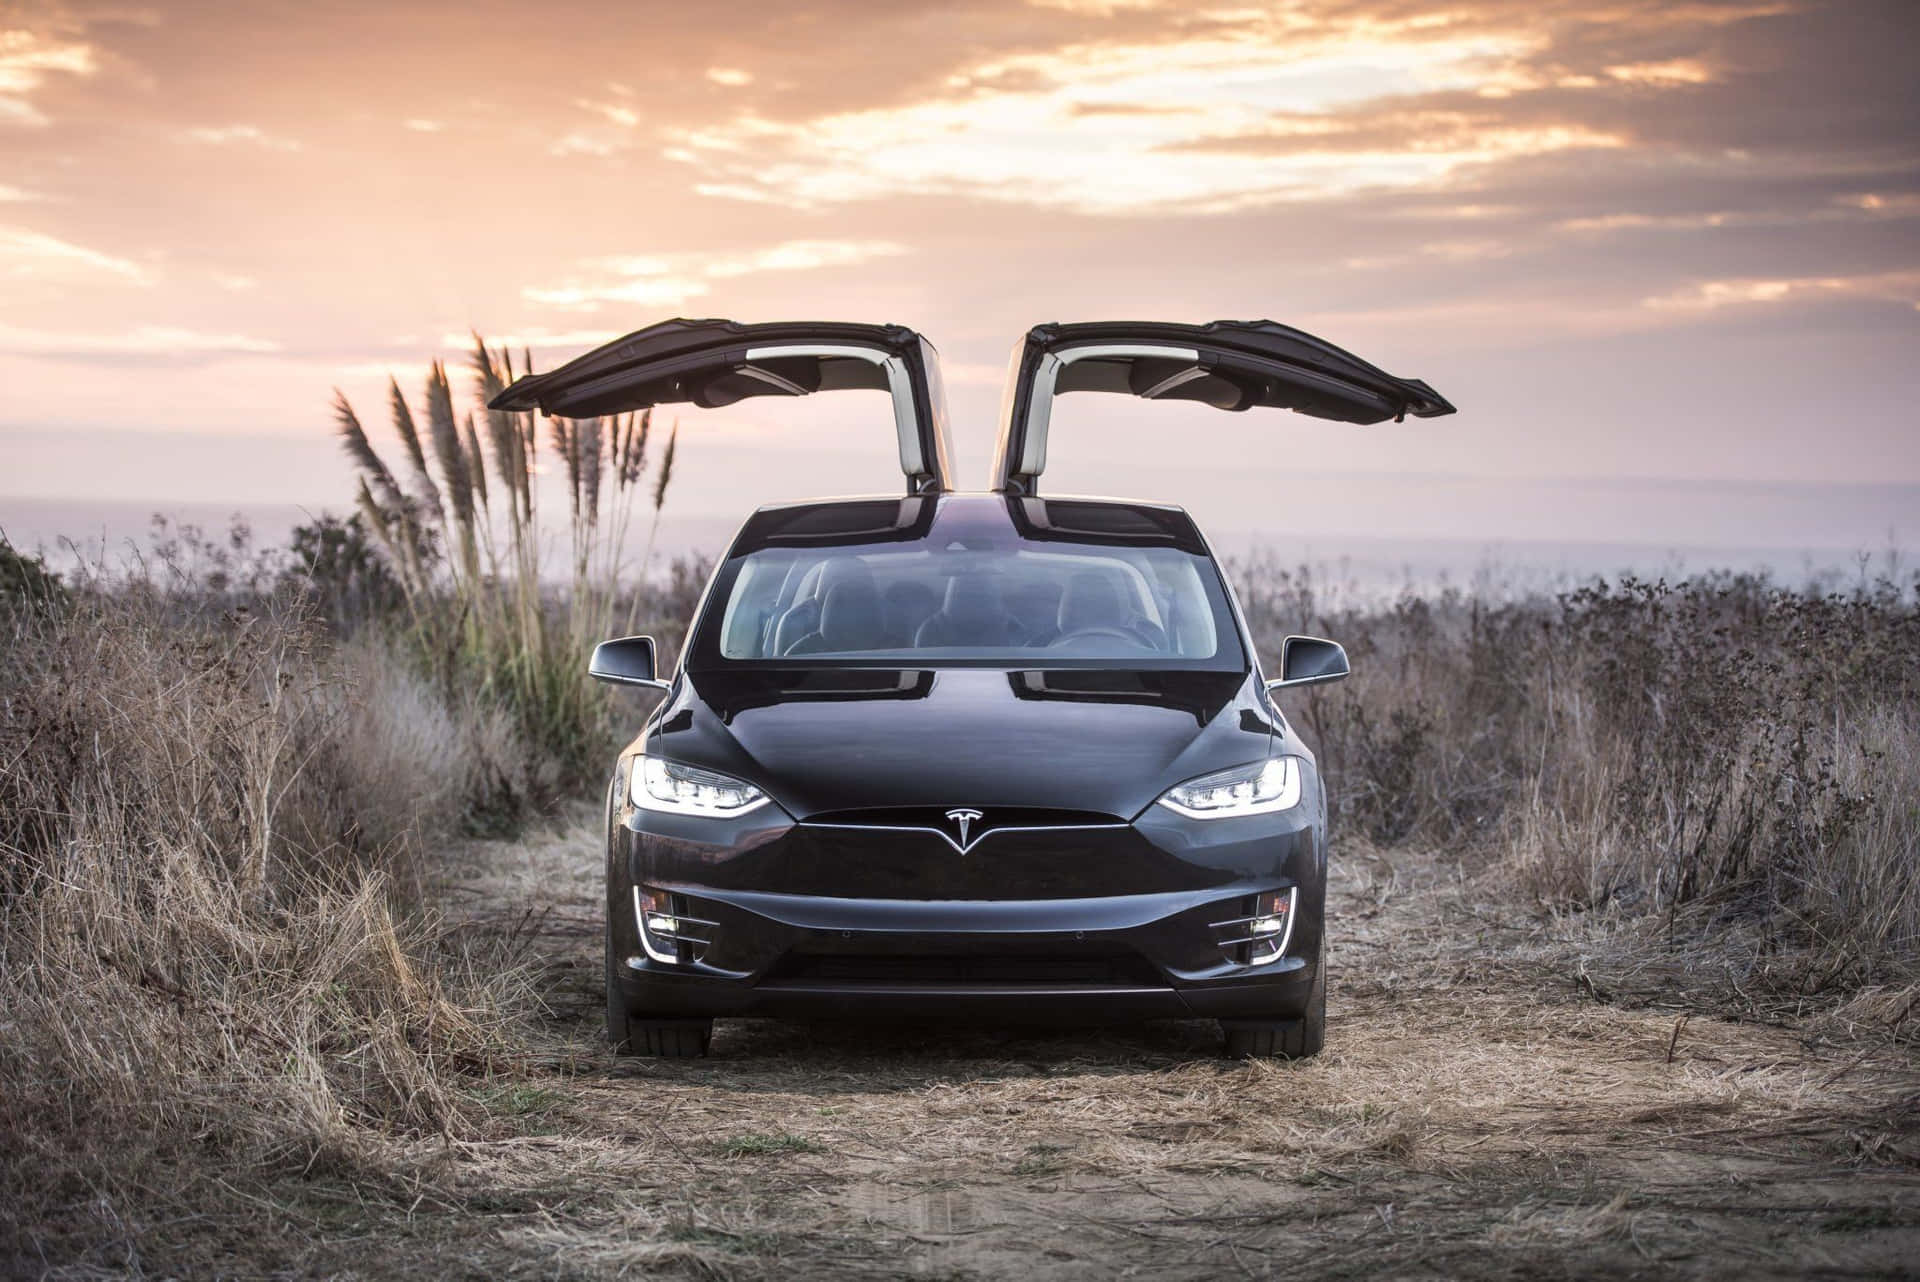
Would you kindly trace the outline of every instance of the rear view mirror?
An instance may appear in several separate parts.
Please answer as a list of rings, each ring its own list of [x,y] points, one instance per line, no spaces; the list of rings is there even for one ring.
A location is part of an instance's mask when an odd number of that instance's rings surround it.
[[[616,684],[633,685],[665,690],[670,683],[656,677],[656,649],[654,639],[648,636],[632,636],[603,642],[595,647],[589,665],[589,675],[596,679]]]
[[[1282,677],[1268,683],[1269,690],[1326,683],[1345,679],[1351,671],[1345,651],[1338,643],[1315,637],[1292,635],[1283,640],[1281,661]]]

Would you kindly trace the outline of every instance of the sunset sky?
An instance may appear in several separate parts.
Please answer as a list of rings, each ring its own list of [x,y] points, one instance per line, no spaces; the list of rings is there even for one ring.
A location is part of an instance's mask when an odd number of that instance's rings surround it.
[[[1442,536],[1809,544],[1877,538],[1920,503],[1920,8],[1909,1],[1307,0],[1269,5],[1062,0],[873,3],[497,4],[0,5],[0,483],[0,525],[10,498],[346,505],[348,470],[327,432],[332,387],[378,419],[387,370],[416,398],[427,360],[460,354],[470,329],[530,347],[541,366],[668,315],[897,321],[925,331],[944,353],[965,477],[984,477],[1005,358],[1016,336],[1039,320],[1271,318],[1309,329],[1446,393],[1461,413],[1431,422],[1338,429],[1283,414],[1237,416],[1083,396],[1063,404],[1049,488],[1117,490],[1184,502],[1216,526]],[[801,405],[770,399],[684,418],[678,515],[735,515],[757,501],[896,486],[883,399],[848,393]]]

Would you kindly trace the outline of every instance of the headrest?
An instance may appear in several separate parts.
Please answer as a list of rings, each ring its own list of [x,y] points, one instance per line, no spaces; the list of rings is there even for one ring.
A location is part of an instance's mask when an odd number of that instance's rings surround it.
[[[1057,582],[1043,579],[1031,579],[1018,582],[1004,594],[1008,605],[1025,622],[1054,621],[1062,594],[1062,588]]]
[[[795,597],[796,602],[808,600],[817,596],[825,567],[827,563],[823,561],[814,564],[805,571],[796,590]]]
[[[825,562],[820,584],[823,595],[831,590],[834,585],[845,583],[863,583],[871,585],[873,581],[872,571],[865,562],[856,556],[841,556]]]
[[[991,578],[981,575],[965,575],[949,580],[944,599],[943,610],[950,617],[972,619],[987,617],[1001,613],[998,585]]]
[[[899,580],[889,585],[884,592],[884,599],[891,606],[902,608],[923,608],[929,613],[938,606],[940,598],[933,589],[921,582],[913,580]]]
[[[841,582],[829,589],[822,606],[819,631],[828,651],[857,651],[873,649],[881,643],[882,630],[879,597],[871,581]]]
[[[1072,575],[1061,599],[1057,619],[1061,633],[1069,633],[1095,627],[1125,627],[1130,614],[1117,584],[1111,576],[1084,570]]]

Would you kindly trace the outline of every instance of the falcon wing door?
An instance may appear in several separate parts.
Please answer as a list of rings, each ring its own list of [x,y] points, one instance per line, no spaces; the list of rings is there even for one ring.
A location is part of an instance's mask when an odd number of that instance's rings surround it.
[[[993,489],[1031,496],[1046,465],[1048,431],[1054,398],[1065,393],[1089,391],[1129,394],[1147,399],[1198,401],[1230,412],[1268,406],[1341,422],[1369,424],[1406,416],[1431,417],[1455,412],[1453,406],[1422,381],[1399,378],[1313,335],[1270,321],[1218,321],[1202,325],[1138,322],[1105,322],[1043,325],[1033,328],[1015,349],[1003,397],[1001,431],[993,467]]]
[[[674,319],[631,333],[545,373],[520,378],[493,399],[491,408],[580,418],[619,413],[664,403],[685,403],[713,409],[755,396],[799,396],[830,390],[863,389],[886,392],[891,398],[900,464],[911,494],[952,489],[950,430],[937,353],[919,333],[901,326],[824,322],[744,324],[722,319]]]

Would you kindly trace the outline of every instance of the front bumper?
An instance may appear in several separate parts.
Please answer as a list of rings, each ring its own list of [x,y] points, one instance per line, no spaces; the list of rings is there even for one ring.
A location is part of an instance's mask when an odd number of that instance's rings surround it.
[[[1304,1011],[1320,958],[1325,856],[1315,810],[1304,806],[1282,815],[1197,823],[1157,809],[1109,832],[982,843],[965,856],[940,847],[872,849],[763,813],[733,828],[628,808],[613,818],[608,851],[608,917],[614,980],[635,1015],[703,1016],[976,1018],[996,1022],[1116,1022],[1152,1018],[1284,1018]],[[1232,944],[1265,896],[1296,892],[1287,945],[1277,959],[1253,966],[1248,948]],[[675,949],[677,960],[659,960],[661,939],[641,939],[636,888],[669,897],[694,942]]]
[[[750,970],[735,970],[709,960],[659,963],[640,950],[616,954],[616,976],[631,1010],[650,1014],[806,1018],[914,1016],[971,1017],[1007,1022],[1289,1015],[1304,1007],[1317,961],[1317,940],[1310,956],[1293,940],[1286,955],[1259,967],[1236,963],[1214,939],[1227,934],[1213,923],[1240,919],[1263,888],[1057,901],[881,901],[668,888],[716,941],[705,957],[736,963],[744,953],[764,960]]]

